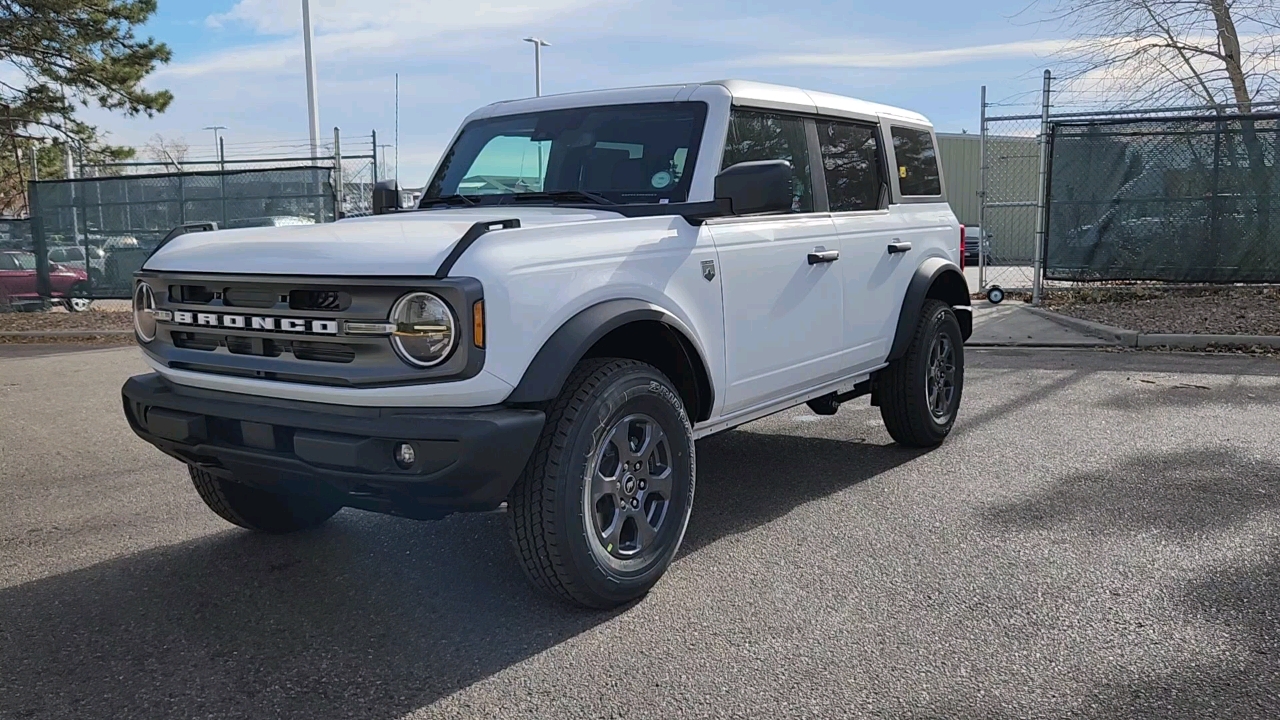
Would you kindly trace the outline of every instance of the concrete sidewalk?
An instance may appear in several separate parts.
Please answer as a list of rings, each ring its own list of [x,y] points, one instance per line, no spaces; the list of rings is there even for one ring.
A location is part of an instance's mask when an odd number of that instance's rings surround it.
[[[1014,301],[995,306],[984,300],[974,300],[973,304],[974,318],[974,333],[965,345],[976,347],[1113,347],[1119,344],[1065,326],[1033,312],[1023,303]]]

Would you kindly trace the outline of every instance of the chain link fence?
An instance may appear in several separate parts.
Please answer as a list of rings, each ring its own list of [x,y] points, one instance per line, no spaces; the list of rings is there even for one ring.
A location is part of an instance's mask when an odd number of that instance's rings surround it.
[[[32,231],[31,246],[42,297],[70,296],[94,299],[129,298],[133,275],[170,230],[189,223],[214,222],[220,228],[308,224],[334,220],[335,200],[330,167],[304,167],[146,175],[130,175],[31,182]]]
[[[1013,103],[1022,113],[991,116],[983,88],[980,222],[985,260],[979,272],[979,289],[1031,290],[1037,303],[1042,288],[1106,282],[1223,283],[1280,282],[1280,232],[1274,221],[1279,181],[1280,114],[1231,114],[1232,107],[1172,107],[1149,109],[1090,110],[1054,96],[1048,72],[1036,107],[1026,93]],[[1280,103],[1255,103],[1254,109],[1274,113]]]
[[[1280,114],[1168,118],[1130,118],[1056,122],[1053,126],[1049,202],[1049,227],[1045,257],[1045,279],[1079,282],[1152,281],[1175,283],[1280,283],[1280,224],[1276,220],[1278,180],[1277,149],[1280,145]]]
[[[980,289],[996,286],[1006,289],[1030,289],[1033,285],[1038,210],[1040,206],[1039,179],[1041,160],[1040,142],[1041,118],[1037,116],[986,117],[984,112],[982,128],[982,200],[979,223],[981,231],[979,281]]]

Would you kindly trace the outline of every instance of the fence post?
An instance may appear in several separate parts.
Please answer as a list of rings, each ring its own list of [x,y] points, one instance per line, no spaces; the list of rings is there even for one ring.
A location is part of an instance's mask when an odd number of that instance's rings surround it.
[[[1047,222],[1048,188],[1049,113],[1050,109],[1051,70],[1044,70],[1042,98],[1041,130],[1039,137],[1039,182],[1037,198],[1037,211],[1035,237],[1035,246],[1033,252],[1033,280],[1032,304],[1039,306],[1042,301],[1042,283]]]
[[[379,179],[378,175],[379,171],[377,156],[377,135],[376,130],[371,131],[372,151],[372,169],[373,185],[377,183]]]
[[[42,298],[47,299],[51,298],[51,283],[49,274],[47,241],[44,233],[43,219],[39,205],[37,186],[37,182],[34,180],[28,183],[28,210],[31,223],[32,247],[36,257],[37,281],[37,294]]]
[[[980,168],[979,191],[980,202],[979,209],[979,245],[978,252],[979,266],[978,270],[980,291],[986,289],[986,251],[984,239],[986,235],[986,227],[985,215],[987,199],[987,88],[984,84],[981,88],[980,129]]]
[[[340,141],[340,128],[334,127],[334,188],[335,204],[334,213],[335,221],[342,218],[343,214],[343,201],[344,189],[343,184],[342,159]]]
[[[225,149],[224,138],[219,137],[218,141],[219,143],[220,179],[221,212],[222,218],[222,227],[225,228],[228,222],[227,211],[226,184],[225,157]]]

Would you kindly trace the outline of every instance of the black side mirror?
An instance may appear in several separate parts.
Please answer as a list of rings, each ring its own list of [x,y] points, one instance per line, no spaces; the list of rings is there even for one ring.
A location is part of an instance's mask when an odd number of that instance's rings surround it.
[[[793,173],[791,163],[784,160],[765,160],[738,163],[723,170],[715,177],[715,200],[728,202],[734,215],[744,215],[785,211],[791,210],[793,202]]]
[[[400,189],[396,180],[383,180],[375,184],[372,197],[372,214],[378,215],[400,209]]]

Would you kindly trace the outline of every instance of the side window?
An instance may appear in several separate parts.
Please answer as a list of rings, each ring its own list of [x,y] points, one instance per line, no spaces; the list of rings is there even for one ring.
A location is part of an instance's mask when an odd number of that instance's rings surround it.
[[[818,121],[817,126],[831,212],[843,212],[878,209],[883,180],[878,139],[875,127],[864,125],[840,122]]]
[[[0,270],[15,270],[19,269],[14,255],[7,253],[0,253]]]
[[[813,212],[813,203],[808,146],[803,119],[761,112],[734,110],[731,116],[724,154],[722,169],[741,162],[782,159],[791,162],[793,169],[793,210],[797,212]]]
[[[941,196],[941,183],[935,149],[930,131],[893,126],[891,130],[898,167],[900,189],[903,196]]]

